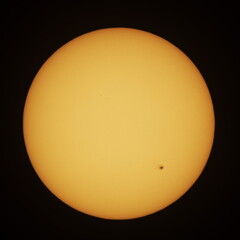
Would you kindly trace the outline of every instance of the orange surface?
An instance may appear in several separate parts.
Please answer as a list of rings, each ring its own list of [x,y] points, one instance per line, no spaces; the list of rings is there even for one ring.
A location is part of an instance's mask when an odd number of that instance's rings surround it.
[[[24,112],[24,136],[28,154],[36,173],[51,192],[68,205],[84,213],[101,218],[114,219],[127,219],[141,217],[158,211],[168,206],[182,196],[194,183],[200,175],[208,159],[214,136],[214,117],[213,106],[208,89],[199,71],[187,56],[172,44],[158,36],[139,30],[124,28],[108,28],[87,33],[71,41],[62,47],[51,56],[38,72],[32,84],[27,97]]]

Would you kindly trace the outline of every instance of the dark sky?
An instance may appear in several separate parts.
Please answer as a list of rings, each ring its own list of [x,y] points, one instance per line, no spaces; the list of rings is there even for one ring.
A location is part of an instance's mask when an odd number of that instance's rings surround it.
[[[167,5],[158,0],[158,4],[143,3],[131,4],[117,3],[110,5],[105,4],[100,0],[98,4],[78,2],[75,6],[69,3],[53,5],[33,2],[23,5],[7,4],[1,7],[0,21],[1,41],[1,104],[3,124],[1,163],[1,214],[2,221],[0,231],[1,239],[20,239],[20,235],[26,239],[90,239],[111,237],[111,239],[132,239],[142,235],[147,239],[176,239],[180,237],[187,239],[208,239],[213,236],[218,237],[232,234],[237,231],[237,222],[239,215],[239,199],[237,195],[239,191],[239,162],[237,126],[237,117],[239,97],[239,27],[237,23],[239,13],[236,6],[229,1],[210,5],[197,1],[187,4],[171,2]],[[124,221],[114,221],[95,218],[78,212],[64,204],[49,192],[36,175],[31,165],[24,146],[22,130],[22,116],[25,99],[32,80],[41,66],[49,56],[65,43],[82,34],[106,27],[129,27],[144,30],[159,35],[180,48],[196,65],[202,74],[209,88],[213,101],[216,120],[216,129],[214,145],[207,165],[201,176],[189,191],[181,198],[173,204],[160,212],[139,219]]]

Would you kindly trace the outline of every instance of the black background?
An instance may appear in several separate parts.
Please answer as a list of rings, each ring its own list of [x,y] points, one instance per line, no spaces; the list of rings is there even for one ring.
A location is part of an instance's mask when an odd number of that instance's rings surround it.
[[[230,235],[236,233],[239,222],[239,199],[236,195],[239,191],[239,161],[237,129],[237,120],[239,84],[239,34],[237,6],[228,1],[211,5],[200,1],[189,3],[170,2],[166,5],[161,2],[155,3],[122,3],[108,4],[101,1],[97,3],[89,3],[79,2],[74,4],[66,2],[53,5],[49,3],[7,4],[1,6],[1,98],[3,127],[2,145],[4,149],[1,154],[1,216],[0,239],[19,239],[23,237],[27,239],[96,239],[106,237],[113,239],[137,239],[140,235],[145,239],[177,239],[181,237],[185,239],[208,239],[225,235],[231,239]],[[139,219],[119,221],[106,220],[89,216],[79,212],[64,204],[48,191],[36,175],[30,163],[24,144],[22,130],[22,116],[25,99],[32,80],[41,66],[49,56],[65,43],[82,34],[105,27],[129,27],[144,30],[159,35],[174,44],[187,54],[196,65],[202,74],[209,88],[213,100],[216,120],[216,128],[214,145],[207,165],[199,179],[185,195],[170,206],[159,212]]]

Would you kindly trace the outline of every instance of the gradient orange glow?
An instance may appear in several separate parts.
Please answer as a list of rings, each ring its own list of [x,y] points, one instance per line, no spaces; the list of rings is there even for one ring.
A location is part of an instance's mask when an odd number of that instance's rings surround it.
[[[38,72],[30,88],[26,101],[24,112],[24,135],[27,151],[34,169],[47,188],[62,201],[77,210],[93,216],[109,219],[128,219],[142,217],[158,211],[168,206],[181,197],[195,182],[203,170],[210,154],[214,136],[214,115],[213,106],[209,92],[204,80],[197,68],[185,54],[172,44],[160,37],[144,31],[126,28],[108,28],[91,32],[74,39],[55,52],[46,62]]]

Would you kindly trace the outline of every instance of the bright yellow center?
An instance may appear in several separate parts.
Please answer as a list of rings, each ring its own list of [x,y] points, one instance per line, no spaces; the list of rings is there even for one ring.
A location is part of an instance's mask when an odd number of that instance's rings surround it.
[[[190,188],[200,175],[208,159],[214,137],[214,115],[212,101],[207,87],[199,71],[184,53],[167,41],[153,34],[139,30],[124,28],[109,28],[91,32],[74,39],[62,47],[49,58],[35,77],[28,94],[24,111],[24,136],[27,149],[32,165],[40,178],[50,191],[68,205],[84,213],[101,218],[114,219],[127,219],[141,217],[158,211],[166,207],[178,199]]]

